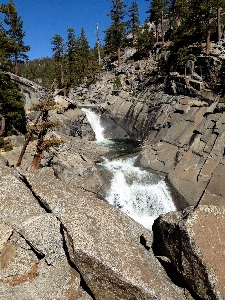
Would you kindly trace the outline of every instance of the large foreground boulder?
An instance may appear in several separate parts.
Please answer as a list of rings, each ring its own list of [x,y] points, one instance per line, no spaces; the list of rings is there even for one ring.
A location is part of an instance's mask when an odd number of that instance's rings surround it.
[[[225,262],[225,211],[224,207],[210,206],[202,205],[195,209],[190,209],[183,212],[175,212],[167,214],[158,218],[153,225],[154,239],[154,254],[168,257],[171,261],[173,265],[188,284],[202,299],[216,299],[220,300],[225,299],[225,272],[224,268]]]
[[[1,161],[0,166],[0,300],[25,300],[29,299],[36,300],[44,299],[48,300],[59,299],[71,300],[76,299],[80,299],[85,300],[90,298],[82,289],[80,285],[80,275],[70,264],[64,249],[63,238],[61,231],[61,224],[51,212],[47,211],[39,204],[38,200],[32,193],[23,177],[19,176],[17,172],[7,167]]]
[[[73,190],[52,176],[51,169],[47,168],[37,172],[24,174],[33,192],[48,210],[54,213],[62,224],[65,240],[68,250],[70,260],[78,269],[89,288],[95,299],[101,300],[138,299],[174,299],[185,299],[182,290],[173,284],[167,276],[164,270],[151,251],[152,236],[150,232],[120,211],[104,201],[94,197],[89,193],[79,190]]]

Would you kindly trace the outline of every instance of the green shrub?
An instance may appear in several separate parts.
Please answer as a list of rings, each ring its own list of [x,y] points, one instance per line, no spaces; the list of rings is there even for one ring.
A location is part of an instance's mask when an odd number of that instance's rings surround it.
[[[6,143],[3,147],[3,148],[5,152],[13,150],[13,147],[11,143],[7,144]]]
[[[7,132],[7,136],[18,135],[18,132],[14,129],[11,130]]]
[[[14,150],[13,149],[13,147],[10,140],[8,139],[4,139],[4,137],[0,137],[0,148],[5,149],[3,150],[7,152],[8,151]]]
[[[122,84],[118,75],[116,75],[115,79],[113,84],[115,89],[119,90],[122,86]]]
[[[4,138],[2,137],[0,137],[0,148],[3,148],[5,143]]]

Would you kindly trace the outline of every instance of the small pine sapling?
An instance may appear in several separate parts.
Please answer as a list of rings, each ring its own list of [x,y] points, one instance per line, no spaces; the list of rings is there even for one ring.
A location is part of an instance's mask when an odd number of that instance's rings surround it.
[[[115,89],[119,90],[122,86],[122,84],[118,75],[117,74],[113,83]]]
[[[31,168],[38,169],[40,164],[41,159],[43,152],[47,150],[53,146],[58,146],[64,142],[61,140],[52,138],[48,140],[45,140],[45,137],[49,129],[59,126],[61,126],[61,122],[55,121],[57,122],[49,121],[49,111],[56,109],[56,105],[54,99],[52,95],[48,95],[47,97],[43,99],[40,103],[33,105],[32,110],[35,111],[39,111],[38,116],[34,124],[30,127],[29,134],[24,145],[17,163],[17,167],[21,165],[22,159],[28,145],[34,133],[38,135],[35,155],[31,164]]]

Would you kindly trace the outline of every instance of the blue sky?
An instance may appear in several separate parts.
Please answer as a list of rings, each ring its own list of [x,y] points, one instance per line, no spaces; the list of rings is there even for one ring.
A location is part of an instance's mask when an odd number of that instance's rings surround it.
[[[51,38],[56,34],[60,34],[66,41],[67,37],[67,29],[70,27],[75,30],[75,36],[79,35],[83,26],[90,46],[93,47],[96,40],[95,30],[97,22],[98,24],[102,40],[104,38],[104,34],[102,31],[106,29],[110,26],[111,21],[109,16],[107,16],[110,10],[111,2],[108,0],[13,0],[17,10],[18,14],[23,19],[23,28],[26,33],[24,40],[25,44],[30,46],[31,48],[30,52],[28,53],[29,59],[34,59],[47,56],[52,57],[51,42]],[[147,16],[146,12],[148,3],[146,0],[136,0],[139,6],[140,20],[142,24]],[[124,2],[129,6],[135,0],[125,0]],[[1,4],[7,4],[9,0],[1,0]]]

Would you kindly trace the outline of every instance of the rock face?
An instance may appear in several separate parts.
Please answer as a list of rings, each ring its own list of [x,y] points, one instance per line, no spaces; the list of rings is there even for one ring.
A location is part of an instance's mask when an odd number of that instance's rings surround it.
[[[159,263],[154,257],[150,248],[152,237],[149,231],[145,229],[127,216],[106,202],[95,198],[89,194],[81,193],[65,187],[61,181],[57,181],[51,175],[48,170],[44,169],[40,172],[32,174],[30,173],[26,174],[26,178],[32,190],[48,210],[52,211],[62,223],[65,240],[71,262],[77,267],[86,283],[96,299],[184,299],[182,290],[172,284]],[[145,240],[147,244],[146,249],[140,242],[141,235]]]
[[[15,149],[8,153],[3,153],[8,160],[0,158],[0,300],[39,299],[97,300],[142,299],[179,300],[190,299],[190,295],[184,295],[184,289],[177,286],[171,281],[159,261],[168,258],[189,287],[193,291],[202,299],[225,299],[224,271],[221,267],[224,263],[224,209],[214,206],[203,206],[199,204],[208,204],[220,205],[224,203],[225,190],[223,183],[225,163],[224,156],[224,123],[224,104],[219,104],[212,91],[206,89],[207,69],[201,77],[193,61],[188,63],[188,87],[183,76],[171,72],[166,79],[156,76],[156,69],[152,58],[145,61],[124,65],[100,76],[102,80],[89,86],[80,86],[67,97],[55,96],[58,109],[50,113],[50,119],[62,123],[60,130],[49,132],[49,136],[64,139],[66,143],[57,149],[52,149],[44,155],[41,164],[42,170],[33,173],[28,169],[35,149],[35,144],[30,143],[21,168],[14,168],[23,143],[23,137],[11,137]],[[178,210],[194,204],[183,212],[170,213],[159,218],[154,225],[154,254],[152,250],[152,233],[106,202],[97,198],[94,194],[103,195],[106,174],[102,177],[95,165],[108,150],[93,143],[94,134],[81,107],[94,105],[96,110],[102,114],[106,137],[120,139],[132,138],[145,141],[138,161],[141,166],[167,175],[167,180],[176,197]],[[30,82],[13,75],[12,78],[20,84],[24,93],[28,123],[32,124],[37,115],[29,110],[32,104],[37,103],[46,91]],[[210,68],[218,74],[220,57],[209,59]],[[119,76],[122,87],[118,90],[114,87],[115,75]],[[202,67],[205,62],[199,62]],[[170,95],[165,93],[164,87]]]
[[[36,199],[24,183],[23,178],[8,168],[1,164],[0,171],[0,274],[0,300],[43,299],[80,299],[87,299],[81,295],[83,292],[80,286],[80,275],[69,264],[64,250],[63,239],[61,232],[61,224],[53,214],[41,207]]]
[[[197,209],[190,209],[183,212],[169,213],[158,218],[153,225],[154,239],[154,244],[153,248],[156,255],[167,256],[178,271],[192,289],[203,299],[216,299],[221,300],[225,298],[225,272],[223,266],[225,262],[224,246],[225,242],[225,232],[224,228],[225,222],[225,209],[222,207],[200,205]]]
[[[167,104],[163,105],[161,110],[148,137],[145,141],[143,150],[140,156],[140,164],[145,167],[161,172],[167,173],[170,184],[175,188],[179,195],[180,205],[185,207],[187,201],[189,205],[194,205],[200,202],[203,204],[213,204],[218,205],[224,203],[223,199],[225,195],[221,184],[224,165],[223,153],[224,149],[224,112],[220,108],[224,107],[216,102],[209,105],[205,102],[185,97],[175,104]]]
[[[47,90],[31,81],[11,73],[9,73],[10,76],[12,80],[18,84],[21,88],[23,94],[23,98],[25,103],[25,107],[26,113],[32,105],[35,104],[39,103],[41,96],[42,98],[45,94],[46,95]]]

